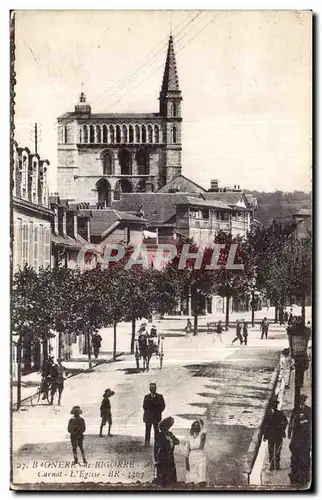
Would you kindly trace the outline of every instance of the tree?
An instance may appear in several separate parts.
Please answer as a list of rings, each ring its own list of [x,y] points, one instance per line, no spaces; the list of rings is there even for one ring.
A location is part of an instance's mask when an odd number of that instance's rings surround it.
[[[177,248],[177,256],[166,266],[165,275],[172,285],[173,290],[176,290],[176,297],[188,294],[191,296],[191,301],[194,320],[194,335],[198,334],[198,310],[200,302],[205,300],[212,295],[216,286],[215,275],[215,270],[207,269],[207,266],[210,265],[212,258],[212,249],[208,247],[204,249],[199,248],[191,239],[187,244],[178,243]],[[198,266],[195,258],[190,254],[198,255],[201,260]],[[190,255],[187,259],[183,257]],[[184,262],[184,266],[180,265]]]

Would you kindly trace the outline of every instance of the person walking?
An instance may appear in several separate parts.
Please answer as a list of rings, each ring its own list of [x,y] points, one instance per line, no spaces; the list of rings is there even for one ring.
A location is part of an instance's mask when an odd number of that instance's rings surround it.
[[[62,404],[61,403],[61,399],[62,393],[64,389],[64,381],[65,381],[67,377],[66,376],[65,369],[60,359],[58,359],[56,363],[53,365],[52,370],[52,375],[51,396],[51,400],[50,404],[53,405],[54,397],[56,393],[57,391],[58,393],[58,405]]]
[[[41,386],[43,395],[42,396],[42,400],[46,400],[48,398],[49,388],[52,381],[52,371],[54,363],[54,358],[50,355],[48,359],[44,359],[42,366],[41,373],[42,380],[41,381]]]
[[[261,323],[261,339],[263,339],[265,335],[266,340],[267,338],[269,327],[269,323],[266,317],[265,316]]]
[[[291,307],[290,312],[288,318],[288,324],[291,325],[292,323],[293,317],[294,317],[293,313],[293,309]]]
[[[243,332],[242,332],[243,334],[244,344],[247,345],[248,337],[248,324],[249,323],[245,322],[243,324]]]
[[[150,445],[151,432],[151,428],[153,425],[154,433],[154,441],[156,445],[156,443],[159,430],[158,425],[162,418],[162,413],[165,408],[165,404],[164,400],[163,395],[156,393],[157,387],[155,383],[150,383],[150,393],[144,396],[143,407],[144,412],[143,416],[143,420],[145,424],[145,447]]]
[[[68,423],[68,431],[70,435],[71,443],[74,460],[73,464],[78,464],[77,447],[80,449],[84,465],[87,464],[83,444],[84,439],[84,435],[86,428],[85,420],[81,417],[82,411],[79,406],[74,406],[70,412],[73,416]]]
[[[242,326],[240,320],[237,320],[236,329],[236,337],[233,339],[232,344],[237,340],[241,341],[240,342],[240,344],[241,346],[243,342],[242,333]]]
[[[102,430],[103,432],[103,428],[108,422],[108,437],[112,437],[111,431],[112,423],[111,404],[109,398],[115,394],[110,388],[106,389],[103,395],[103,399],[100,407],[101,423],[100,428],[99,437],[103,437]]]
[[[220,319],[216,326],[216,335],[213,339],[213,343],[215,339],[219,337],[221,343],[223,342],[222,339],[222,334],[224,329],[221,321]]]
[[[280,369],[281,379],[284,379],[286,388],[289,388],[291,372],[293,365],[292,359],[290,356],[290,352],[289,348],[286,348],[282,350],[280,358]]]
[[[186,445],[185,459],[186,461],[186,484],[191,482],[197,484],[206,482],[206,456],[204,452],[204,448],[206,439],[206,433],[204,429],[204,423],[200,418],[192,423],[189,436]]]
[[[98,333],[94,333],[92,337],[92,342],[94,355],[95,359],[97,359],[99,354],[100,348],[101,348],[102,338]]]
[[[284,413],[280,410],[278,410],[278,401],[276,397],[273,397],[270,402],[269,408],[263,423],[263,437],[264,443],[267,439],[268,443],[269,462],[270,464],[269,470],[272,471],[275,469],[280,471],[280,459],[283,440],[288,422]]]
[[[293,409],[288,430],[288,436],[291,440],[289,447],[291,454],[291,471],[289,475],[290,479],[292,485],[300,485],[305,486],[309,483],[311,468],[311,436],[312,414],[311,408],[305,404],[307,397],[305,394],[301,394],[300,399],[299,420],[297,425],[296,422],[296,408]]]
[[[170,428],[174,425],[174,420],[172,417],[168,417],[160,422],[159,428],[160,430],[157,441],[155,457],[157,473],[157,484],[163,487],[171,486],[177,482],[177,478],[176,467],[174,457],[174,452],[175,446],[179,445],[180,441],[170,432]]]
[[[188,317],[187,322],[185,329],[186,337],[187,338],[191,341],[192,341],[192,324],[190,318],[189,319]]]

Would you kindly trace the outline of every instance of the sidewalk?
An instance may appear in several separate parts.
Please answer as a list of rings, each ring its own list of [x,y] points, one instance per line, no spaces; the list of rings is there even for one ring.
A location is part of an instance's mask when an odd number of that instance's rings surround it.
[[[23,403],[36,393],[41,381],[41,374],[38,372],[33,372],[26,375],[22,376],[21,385],[21,397]],[[63,366],[65,367],[68,379],[81,373],[85,373],[89,371],[88,356],[86,355],[79,355],[77,358],[70,361],[63,361]],[[98,359],[92,358],[92,367],[93,369],[105,363],[108,363],[112,361],[112,352],[101,352]],[[17,380],[13,380],[11,389],[12,393],[12,406],[17,405]],[[118,353],[118,357],[124,353]]]
[[[281,455],[281,460],[280,464],[281,468],[279,471],[269,471],[269,462],[267,449],[261,476],[261,482],[262,486],[268,486],[285,488],[290,489],[290,480],[288,475],[290,471],[290,462],[291,454],[289,448],[290,441],[287,436],[283,441],[283,445]],[[282,408],[289,422],[292,410],[294,406],[295,378],[295,373],[293,369],[291,376],[290,385],[290,389],[286,389],[284,394]],[[311,407],[311,399],[312,395],[311,386],[311,381],[308,377],[306,372],[304,376],[304,385],[301,390],[301,394],[305,394],[308,398],[306,404]]]

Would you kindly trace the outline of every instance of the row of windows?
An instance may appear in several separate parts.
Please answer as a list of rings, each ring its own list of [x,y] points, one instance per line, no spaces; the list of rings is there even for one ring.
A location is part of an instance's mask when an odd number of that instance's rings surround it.
[[[23,151],[21,155],[14,151],[14,170],[13,174],[14,182],[14,190],[13,194],[18,197],[25,199],[34,203],[46,206],[47,202],[47,170],[45,166],[40,164],[37,157],[33,157],[26,152],[28,151]]]
[[[37,270],[41,267],[45,268],[50,265],[50,263],[51,228],[32,221],[23,221],[20,217],[15,220],[14,234],[15,254],[15,267],[21,266],[22,267],[27,264]]]
[[[157,144],[162,143],[162,131],[158,125],[126,125],[88,125],[84,124],[79,129],[79,135],[78,139],[80,144],[100,144],[104,143],[109,144],[131,143],[144,144]],[[170,131],[169,141],[172,143],[177,143],[178,139],[177,127],[173,125]],[[67,125],[64,125],[63,130],[63,143],[67,144],[67,143],[71,142],[70,131]]]
[[[231,214],[228,212],[222,212],[206,209],[190,209],[190,210],[189,214],[191,218],[202,219],[209,219],[211,215],[211,217],[216,220],[223,221],[229,221],[230,217],[230,216],[235,220],[239,220],[244,221],[246,217],[247,219],[247,214],[236,212],[232,212]]]

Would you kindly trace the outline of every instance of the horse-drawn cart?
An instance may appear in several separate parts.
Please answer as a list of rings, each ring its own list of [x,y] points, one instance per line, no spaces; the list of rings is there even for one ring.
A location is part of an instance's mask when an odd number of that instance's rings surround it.
[[[143,371],[149,371],[149,367],[151,358],[154,354],[159,359],[159,363],[160,369],[162,368],[164,355],[163,342],[163,337],[159,336],[155,337],[150,337],[143,335],[138,337],[135,341],[135,352],[136,366],[139,370],[140,366],[140,361],[142,358],[143,364]]]

